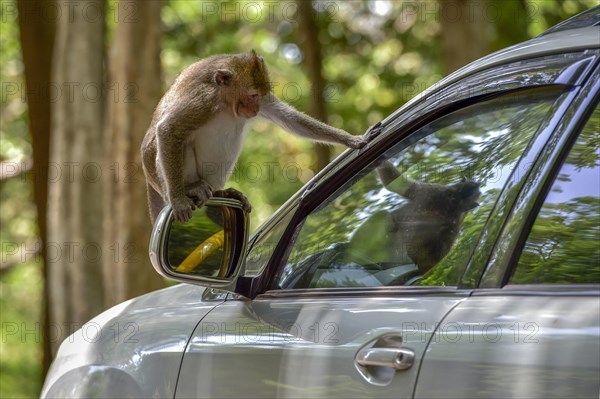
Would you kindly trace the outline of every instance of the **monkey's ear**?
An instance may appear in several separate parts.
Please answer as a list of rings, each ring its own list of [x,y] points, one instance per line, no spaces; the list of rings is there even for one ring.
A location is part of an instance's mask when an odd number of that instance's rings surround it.
[[[233,79],[233,74],[230,70],[226,69],[219,69],[215,72],[214,76],[214,80],[218,85],[223,86],[227,86],[231,84]]]
[[[262,56],[258,55],[254,49],[253,50],[252,48],[251,53],[254,59],[260,61],[260,62],[264,62],[264,60]]]
[[[252,60],[254,64],[254,67],[259,70],[261,74],[265,74],[265,60],[252,49],[251,53],[252,55]]]
[[[251,52],[253,59],[255,63],[260,69],[262,72],[262,67],[264,64],[264,60],[262,56],[257,55],[256,51],[253,49],[252,48]]]

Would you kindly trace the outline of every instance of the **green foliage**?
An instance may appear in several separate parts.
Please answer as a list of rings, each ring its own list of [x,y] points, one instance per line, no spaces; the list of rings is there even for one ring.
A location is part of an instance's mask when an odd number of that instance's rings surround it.
[[[34,259],[0,272],[0,398],[38,397],[41,387],[41,334],[40,319],[42,283],[41,264]],[[1,51],[0,74],[1,89],[0,110],[0,162],[13,169],[24,167],[31,156],[31,144],[27,124],[27,108],[24,84],[22,59],[20,54],[19,35],[16,17],[16,5],[12,2],[3,2],[0,7],[0,45]],[[32,198],[33,174],[23,174],[6,181],[0,182],[0,255],[2,264],[14,264],[24,261],[22,247],[34,253],[37,232],[35,221],[36,214]]]
[[[26,262],[1,275],[0,280],[0,371],[0,398],[31,398],[39,396],[41,385],[41,357],[42,329],[40,320],[42,299],[42,276],[37,262]]]
[[[581,197],[569,202],[557,204],[546,204],[542,209],[531,232],[525,249],[520,259],[512,282],[516,284],[567,284],[600,283],[600,199],[596,197]]]
[[[20,51],[18,26],[16,18],[16,5],[5,1],[0,8],[0,48],[2,49],[0,67],[0,79],[1,83],[0,102],[1,111],[0,116],[0,161],[13,161],[18,162],[31,155],[31,146],[27,124],[27,108],[24,84],[22,59]]]
[[[576,0],[560,1],[556,0],[552,1],[544,0],[527,0],[527,5],[530,10],[530,14],[528,28],[528,33],[530,37],[537,36],[547,29],[563,21],[580,12],[599,5],[596,0]]]

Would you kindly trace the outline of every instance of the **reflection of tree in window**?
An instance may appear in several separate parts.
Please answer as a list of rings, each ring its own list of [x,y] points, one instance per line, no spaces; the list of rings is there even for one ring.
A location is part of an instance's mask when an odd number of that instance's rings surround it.
[[[528,95],[506,96],[471,106],[451,114],[419,130],[387,153],[395,154],[389,160],[398,171],[401,180],[441,184],[445,186],[456,184],[464,177],[480,184],[481,196],[478,205],[467,213],[450,253],[419,282],[410,283],[422,285],[455,285],[472,252],[473,248],[502,188],[533,135],[547,116],[559,93],[555,91],[536,91]],[[409,243],[393,242],[390,230],[391,215],[407,204],[407,198],[386,188],[378,177],[375,168],[383,163],[383,159],[371,164],[371,170],[359,179],[347,184],[307,218],[293,248],[283,273],[296,283],[280,278],[281,283],[288,287],[302,288],[312,286],[350,286],[377,285],[374,281],[358,276],[357,268],[376,278],[380,285],[395,284],[403,279],[396,276],[405,265],[394,261],[389,248],[406,247]],[[354,234],[369,223],[373,229],[362,235],[371,239],[352,240]],[[342,253],[343,262],[331,262],[328,253]],[[292,278],[303,273],[309,273],[303,278]],[[340,243],[351,243],[348,248],[341,247]],[[363,248],[356,246],[357,242],[363,242]],[[320,276],[328,281],[319,281]],[[354,256],[347,251],[354,251]]]
[[[245,276],[255,276],[261,273],[269,260],[279,241],[285,230],[288,226],[291,218],[295,210],[288,210],[286,214],[269,230],[260,234],[260,237],[253,244],[246,257],[245,264]]]
[[[574,145],[559,172],[536,219],[522,253],[514,275],[510,281],[514,284],[561,284],[600,283],[600,136],[599,132],[600,122],[600,109],[596,108]]]

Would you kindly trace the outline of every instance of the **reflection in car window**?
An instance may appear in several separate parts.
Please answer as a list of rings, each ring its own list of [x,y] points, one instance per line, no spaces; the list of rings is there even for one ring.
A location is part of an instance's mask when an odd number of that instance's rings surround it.
[[[267,264],[270,258],[286,228],[287,228],[291,218],[295,212],[296,208],[293,208],[286,213],[273,227],[271,227],[269,231],[262,233],[247,254],[245,262],[245,276],[255,276],[259,275]]]
[[[528,238],[511,281],[512,284],[565,284],[600,283],[600,108],[596,108],[577,140],[560,170],[539,212]]]
[[[408,285],[456,285],[499,194],[530,140],[548,115],[560,92],[554,88],[517,95],[506,95],[468,107],[448,115],[420,129],[394,147],[335,193],[305,219],[285,265],[280,270],[277,280],[279,288],[366,287]]]

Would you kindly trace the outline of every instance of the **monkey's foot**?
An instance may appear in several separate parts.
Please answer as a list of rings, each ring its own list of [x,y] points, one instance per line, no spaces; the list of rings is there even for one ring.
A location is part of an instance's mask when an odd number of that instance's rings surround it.
[[[218,190],[213,193],[214,197],[219,197],[230,198],[239,200],[242,204],[242,208],[247,212],[251,212],[252,207],[249,201],[246,196],[239,191],[233,188],[229,188],[224,190]]]
[[[187,222],[192,216],[192,212],[196,207],[192,199],[184,196],[185,197],[178,198],[170,202],[174,219],[180,222]]]
[[[200,207],[204,205],[212,195],[212,187],[208,183],[203,180],[197,182],[186,186],[186,194],[191,200],[196,207]]]

